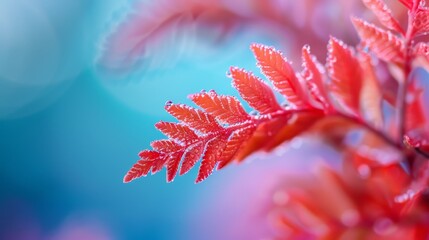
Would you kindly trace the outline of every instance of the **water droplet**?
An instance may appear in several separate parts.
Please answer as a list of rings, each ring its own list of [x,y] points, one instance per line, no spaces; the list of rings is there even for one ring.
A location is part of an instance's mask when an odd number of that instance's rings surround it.
[[[169,107],[174,103],[170,100],[169,100],[165,103],[165,107]]]
[[[201,93],[205,93],[208,92],[204,89],[203,89],[199,92]]]
[[[231,72],[229,71],[227,71],[226,74],[226,76],[231,78],[232,76]]]
[[[210,96],[211,95],[217,95],[216,91],[212,89],[209,91]]]

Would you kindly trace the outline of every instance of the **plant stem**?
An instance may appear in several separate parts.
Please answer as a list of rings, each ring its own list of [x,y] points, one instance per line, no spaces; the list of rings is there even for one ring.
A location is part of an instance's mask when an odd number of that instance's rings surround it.
[[[407,94],[409,77],[411,70],[411,65],[410,50],[412,46],[412,39],[414,30],[413,28],[414,14],[409,12],[408,17],[408,25],[404,43],[404,49],[403,78],[404,76],[403,83],[399,82],[399,86],[397,99],[396,103],[397,111],[397,117],[396,115],[398,130],[398,139],[402,144],[406,129],[405,123],[407,111],[406,112],[407,106],[406,102]]]
[[[369,131],[376,135],[382,139],[388,144],[397,149],[402,150],[402,146],[400,142],[396,141],[385,133],[371,125],[365,121],[358,117],[353,116],[338,112],[335,115],[339,116],[348,120],[367,129]]]

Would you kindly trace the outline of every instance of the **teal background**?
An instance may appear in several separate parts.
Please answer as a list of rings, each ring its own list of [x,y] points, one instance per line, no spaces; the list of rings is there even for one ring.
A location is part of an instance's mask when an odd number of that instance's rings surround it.
[[[242,171],[232,167],[214,175],[202,184],[194,185],[195,169],[185,176],[179,177],[171,184],[165,184],[165,172],[126,184],[121,183],[123,176],[136,160],[138,151],[149,147],[150,141],[163,137],[153,126],[159,120],[173,120],[163,110],[163,105],[168,100],[187,103],[186,94],[214,88],[220,93],[235,94],[225,73],[232,64],[256,71],[254,59],[248,47],[254,41],[272,44],[276,43],[262,32],[242,30],[234,37],[217,46],[194,37],[185,40],[180,50],[173,46],[162,50],[161,65],[123,76],[116,76],[104,71],[96,64],[103,37],[129,6],[127,1],[39,0],[32,1],[18,0],[0,0],[0,240],[72,239],[204,239],[216,239],[216,229],[211,226],[233,213],[229,210],[218,211],[216,196],[221,195],[226,184]],[[237,194],[235,201],[240,202],[241,196]]]

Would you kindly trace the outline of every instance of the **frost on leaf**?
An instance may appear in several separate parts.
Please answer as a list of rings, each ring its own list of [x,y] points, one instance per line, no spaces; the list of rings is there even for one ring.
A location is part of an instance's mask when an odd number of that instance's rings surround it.
[[[172,182],[174,179],[177,173],[179,167],[180,161],[182,157],[183,153],[183,151],[179,151],[171,154],[170,155],[167,161],[167,182]]]
[[[353,18],[352,21],[360,37],[362,42],[367,46],[376,54],[378,58],[388,62],[402,62],[404,57],[403,52],[404,47],[401,39],[396,36],[389,31],[386,31],[375,26],[362,20],[357,18]]]
[[[169,113],[177,119],[192,128],[203,133],[215,132],[222,129],[215,119],[209,114],[201,110],[190,107],[183,104],[172,104],[165,107],[168,113]]]
[[[301,107],[305,105],[306,93],[303,88],[292,67],[288,61],[283,57],[281,53],[273,48],[257,44],[252,44],[251,48],[254,53],[261,71],[266,75],[273,84],[277,91],[281,93],[287,100],[290,103],[297,107]]]
[[[218,166],[218,170],[221,169],[226,166],[232,161],[236,158],[237,153],[241,150],[243,146],[252,135],[255,130],[255,126],[254,125],[250,125],[250,126],[234,131],[227,141],[226,146],[223,152],[220,156],[219,161],[220,159],[220,162]]]
[[[401,33],[404,31],[403,30],[398,22],[393,16],[391,11],[387,6],[382,0],[363,0],[363,2],[367,8],[371,9],[376,16],[380,22],[382,24],[387,28]]]
[[[158,141],[153,141],[151,144],[151,146],[154,150],[158,152],[167,153],[171,151],[178,151],[183,147],[180,145],[172,140],[156,140]]]
[[[408,9],[413,10],[417,9],[418,7],[422,5],[423,2],[424,4],[424,0],[399,0],[401,3],[405,5]]]
[[[202,108],[208,113],[214,116],[219,122],[227,124],[235,124],[243,122],[250,119],[249,115],[245,111],[240,102],[235,97],[229,96],[221,96],[212,91],[209,92],[207,92],[190,95],[190,99],[197,105]]]
[[[311,55],[309,46],[304,46],[302,49],[302,53],[303,71],[300,73],[305,81],[313,99],[321,104],[325,108],[329,108],[330,106],[329,98],[324,84],[325,80],[325,71],[323,67],[317,60],[315,56]]]
[[[155,124],[155,127],[165,135],[169,138],[174,140],[178,142],[188,143],[193,141],[193,140],[197,138],[197,136],[192,129],[185,125],[178,123],[164,122],[162,121]]]
[[[379,83],[373,65],[371,61],[371,57],[367,54],[361,52],[361,64],[362,68],[365,73],[362,80],[362,89],[360,95],[361,102],[360,103],[361,111],[364,115],[368,122],[372,124],[377,127],[381,127],[383,123],[383,116],[381,107],[383,98]]]
[[[295,73],[291,67],[277,50],[259,45],[252,45],[262,70],[272,82],[275,90],[281,93],[287,92],[288,96],[287,100],[297,99],[306,105],[297,104],[292,108],[283,108],[278,102],[271,87],[261,79],[246,71],[238,68],[231,68],[232,85],[247,104],[259,113],[255,115],[251,115],[246,112],[238,99],[234,97],[219,95],[213,91],[205,92],[189,95],[189,97],[200,109],[181,104],[175,104],[168,102],[165,107],[166,111],[177,119],[179,123],[158,122],[155,127],[166,135],[168,139],[154,141],[151,145],[153,150],[144,150],[140,156],[141,158],[127,174],[124,181],[128,182],[138,177],[145,176],[152,170],[152,174],[160,171],[163,167],[167,168],[167,182],[173,181],[178,172],[182,175],[190,171],[201,158],[201,163],[196,181],[200,182],[207,178],[216,168],[221,169],[234,161],[241,161],[251,154],[258,151],[270,151],[280,144],[291,139],[307,130],[327,113],[326,109],[330,109],[329,101],[323,82],[325,78],[323,68],[307,49],[303,54],[304,70],[302,76]],[[301,85],[300,78],[307,82]],[[310,103],[308,96],[315,98]],[[274,54],[274,59],[266,54]]]
[[[334,38],[331,38],[328,44],[328,51],[327,66],[328,72],[331,78],[330,90],[335,100],[340,103],[343,108],[350,113],[358,115],[359,111],[360,101],[359,95],[362,84],[362,71],[359,62],[350,48],[341,41]]]
[[[137,178],[147,175],[152,167],[153,163],[153,162],[158,161],[164,157],[163,155],[155,151],[146,150],[141,152],[140,151],[139,155],[141,159],[135,164],[133,166],[128,172],[124,178],[123,182],[129,182]]]
[[[278,103],[271,88],[264,82],[260,79],[252,74],[242,69],[236,68],[230,68],[233,86],[237,89],[240,95],[252,108],[256,110],[261,114],[275,112],[282,109]]]
[[[425,43],[420,42],[414,47],[413,52],[414,57],[422,57],[427,61],[429,62],[429,45],[428,45]]]
[[[414,21],[413,22],[414,34],[419,35],[424,35],[429,33],[429,10],[425,8],[423,9],[419,9],[415,15]]]
[[[207,143],[205,152],[201,162],[201,164],[197,178],[196,183],[200,182],[204,180],[212,173],[215,168],[218,161],[218,159],[224,148],[227,140],[227,136],[225,135],[220,135],[211,140]]]
[[[197,142],[189,147],[184,154],[183,159],[182,165],[180,171],[180,175],[182,175],[186,173],[191,170],[198,161],[200,158],[204,150],[204,144],[201,142]]]

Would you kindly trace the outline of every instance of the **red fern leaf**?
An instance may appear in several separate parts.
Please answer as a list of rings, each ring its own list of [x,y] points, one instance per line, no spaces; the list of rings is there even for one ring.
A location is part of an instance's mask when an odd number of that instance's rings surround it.
[[[274,48],[261,45],[257,44],[252,44],[251,48],[254,53],[257,60],[258,64],[262,71],[269,79],[273,84],[277,91],[283,95],[288,101],[297,107],[301,107],[305,105],[305,101],[307,97],[304,89],[301,83],[297,77],[293,69],[290,64],[285,59],[280,51],[275,50]]]
[[[153,141],[151,144],[151,146],[155,151],[165,153],[174,152],[178,151],[182,149],[182,146],[171,140],[156,140],[158,141]]]
[[[369,23],[357,18],[353,18],[352,21],[363,43],[367,46],[376,54],[378,58],[388,62],[391,61],[398,62],[402,62],[404,58],[404,48],[403,43],[400,38],[399,38],[388,31],[385,31]]]
[[[397,20],[394,18],[391,11],[387,6],[382,0],[363,0],[364,5],[365,4],[367,8],[371,9],[376,16],[380,22],[382,24],[389,29],[402,33],[404,32]]]
[[[310,54],[310,47],[305,45],[302,49],[302,55],[303,67],[304,69],[301,74],[307,84],[309,90],[314,99],[322,104],[325,108],[329,108],[330,106],[329,100],[324,84],[323,85],[324,79],[324,68],[317,60],[314,56]]]
[[[155,151],[145,150],[141,152],[140,151],[139,155],[141,159],[135,164],[132,167],[127,173],[123,180],[125,184],[137,178],[147,175],[152,167],[153,162],[158,159],[162,159],[163,155]]]
[[[192,129],[191,129],[187,126],[179,123],[175,123],[165,122],[162,121],[155,124],[155,127],[169,138],[175,140],[179,142],[187,143],[192,141],[197,138],[197,136]]]
[[[407,8],[411,10],[415,10],[425,2],[422,0],[398,0],[403,4],[407,7]]]
[[[411,0],[398,0],[408,8],[411,9],[413,6],[413,2],[415,1]]]
[[[217,164],[219,170],[234,160],[242,160],[247,156],[259,150],[269,151],[282,142],[290,139],[309,128],[324,113],[308,104],[305,109],[284,109],[279,105],[271,88],[264,82],[252,74],[238,68],[231,68],[231,74],[233,85],[238,91],[244,100],[253,108],[258,111],[261,115],[253,117],[247,114],[238,100],[230,96],[219,96],[213,91],[190,95],[190,99],[203,109],[197,109],[181,104],[168,103],[165,108],[171,115],[178,119],[179,123],[158,122],[155,126],[170,139],[155,141],[151,143],[153,150],[145,150],[140,153],[141,160],[137,162],[125,176],[124,181],[128,182],[136,178],[147,175],[151,169],[153,174],[160,171],[163,167],[167,167],[167,182],[173,181],[178,172],[181,161],[180,175],[187,173],[202,158],[196,182],[201,182],[213,172]],[[308,75],[308,81],[313,82],[322,93],[322,78],[316,74],[321,75],[318,64],[309,54],[305,57]],[[311,121],[303,116],[312,116]],[[228,124],[222,127],[220,123]],[[294,116],[293,121],[290,116]]]
[[[355,57],[353,51],[341,41],[334,38],[331,38],[328,44],[328,53],[327,66],[328,72],[331,78],[330,89],[336,101],[340,103],[347,111],[356,114],[359,112],[359,95],[361,87],[362,72],[358,61]]]
[[[255,130],[255,126],[254,125],[250,125],[250,126],[236,130],[232,134],[229,138],[226,144],[226,146],[222,154],[219,159],[220,162],[217,169],[219,170],[223,168],[229,164],[234,158],[241,149],[242,145],[250,138]]]
[[[373,65],[371,61],[371,57],[367,54],[362,53],[361,65],[364,72],[362,88],[360,96],[361,102],[360,101],[361,111],[364,113],[367,120],[377,127],[381,127],[383,123],[383,118],[381,106],[383,98],[378,79],[375,73]]]
[[[163,155],[162,157],[157,159],[153,161],[152,166],[152,167],[151,171],[152,175],[162,170],[162,169],[168,160],[168,155]]]
[[[198,109],[192,108],[183,104],[168,104],[165,108],[170,114],[180,121],[186,124],[190,127],[194,129],[203,133],[217,132],[223,129],[211,115]]]
[[[231,73],[232,81],[233,86],[237,89],[241,97],[253,108],[262,114],[271,113],[282,110],[281,106],[277,102],[274,94],[271,89],[267,84],[257,77],[250,73],[245,71],[245,70],[234,67],[230,69]]]
[[[429,33],[429,10],[427,9],[419,9],[415,15],[414,17],[413,24],[414,34],[418,35],[421,34],[423,35]]]
[[[243,122],[249,120],[250,116],[246,113],[240,102],[234,97],[230,96],[219,96],[215,91],[211,91],[207,93],[201,93],[190,95],[189,98],[197,105],[202,108],[208,113],[214,116],[219,122],[229,124],[235,124]]]
[[[181,151],[182,152],[177,152],[170,155],[167,161],[167,182],[172,182],[174,179],[177,173],[179,166],[181,158],[182,158],[183,152]]]
[[[311,112],[305,112],[293,114],[288,120],[286,124],[285,124],[278,130],[276,134],[272,136],[268,142],[264,145],[264,150],[270,151],[279,145],[290,140],[311,128],[315,123],[321,119],[325,115],[320,111],[315,111]]]
[[[180,175],[182,175],[186,173],[191,170],[200,158],[203,153],[204,149],[204,145],[203,142],[197,142],[186,149],[186,152],[184,153],[182,165],[180,171]]]
[[[212,139],[207,143],[203,158],[202,159],[201,164],[196,181],[196,183],[200,182],[206,179],[213,171],[214,170],[219,157],[223,150],[225,146],[227,140],[227,136],[225,135],[220,135],[213,139]]]
[[[143,176],[147,176],[152,166],[153,161],[143,160],[139,160],[139,161],[132,166],[132,167],[127,173],[123,180],[124,183],[126,183],[130,182],[135,179]]]
[[[138,156],[142,159],[154,160],[160,158],[162,155],[163,154],[156,151],[146,150],[142,150],[144,151],[139,152]]]
[[[414,46],[412,53],[414,57],[422,57],[427,61],[429,62],[429,45],[428,45],[425,43],[423,43],[421,42]]]
[[[264,122],[259,124],[254,131],[252,135],[246,142],[240,150],[235,156],[236,161],[242,161],[248,156],[257,151],[264,150],[266,146],[269,146],[271,142],[274,138],[277,133],[284,127],[291,115],[287,114],[288,115],[283,115],[276,118],[270,119]]]

